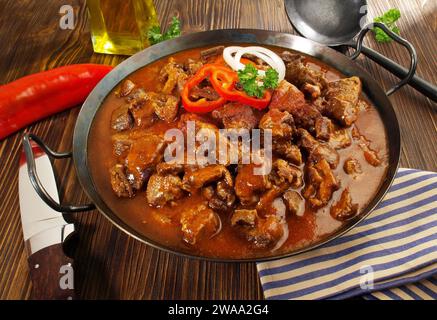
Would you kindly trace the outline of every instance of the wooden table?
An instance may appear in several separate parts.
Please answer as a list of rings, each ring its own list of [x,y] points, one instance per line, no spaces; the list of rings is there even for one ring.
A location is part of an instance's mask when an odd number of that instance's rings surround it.
[[[205,262],[178,257],[149,247],[129,237],[114,227],[95,210],[89,213],[77,214],[74,218],[81,239],[75,255],[77,264],[75,278],[78,295],[84,299],[263,299],[255,264],[225,264]],[[75,30],[61,30],[58,26],[60,2],[55,0],[36,1],[30,0],[2,0],[0,4],[0,42],[2,46],[0,53],[0,83],[6,83],[28,74],[68,64],[90,62],[117,65],[126,57],[93,54],[84,0],[64,0],[61,4],[72,4],[77,14]],[[41,137],[55,150],[71,150],[72,134],[79,107],[39,122],[0,142],[0,299],[24,299],[28,297],[31,289],[22,234],[19,210],[17,172],[23,132],[33,132]],[[193,0],[167,1],[161,0],[156,2],[161,23],[167,23],[173,15],[178,14],[182,21],[184,32],[224,28],[256,28],[295,33],[287,18],[282,0]],[[437,171],[436,114],[433,110],[432,102],[408,87],[404,88],[390,98],[399,118],[403,140],[401,166]],[[399,25],[402,35],[415,45],[419,57],[418,74],[433,83],[437,83],[437,43],[435,35],[437,31],[437,9],[430,8],[432,0],[422,9],[423,0],[395,0],[377,1],[369,1],[370,18],[378,15],[392,7],[400,8],[402,15]],[[61,197],[64,203],[85,203],[87,200],[76,178],[71,159],[54,163],[59,178]],[[369,46],[405,65],[409,64],[407,54],[395,44],[378,44],[369,36],[366,41]],[[395,81],[394,77],[372,62],[361,57],[358,61],[386,88]]]

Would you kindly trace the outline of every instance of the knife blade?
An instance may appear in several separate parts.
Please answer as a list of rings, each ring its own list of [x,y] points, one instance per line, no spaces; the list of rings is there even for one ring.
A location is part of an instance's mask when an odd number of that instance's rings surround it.
[[[72,299],[74,295],[74,281],[73,260],[65,255],[63,248],[63,242],[75,231],[74,224],[67,222],[61,213],[55,211],[42,200],[34,189],[30,181],[24,151],[20,157],[19,176],[19,194],[20,212],[25,246],[29,256],[28,260],[33,288],[31,298],[36,299]],[[43,150],[33,143],[32,149],[35,156],[36,170],[42,183],[52,198],[59,202],[59,196],[52,165],[48,156]]]

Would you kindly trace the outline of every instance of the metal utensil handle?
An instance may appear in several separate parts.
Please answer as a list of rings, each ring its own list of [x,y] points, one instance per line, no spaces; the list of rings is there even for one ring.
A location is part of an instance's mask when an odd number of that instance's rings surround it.
[[[42,149],[43,149],[50,158],[59,159],[63,159],[72,157],[72,153],[70,152],[61,153],[55,152],[48,148],[45,144],[40,138],[33,134],[25,134],[23,138],[23,148],[24,148],[27,165],[29,178],[34,189],[44,202],[54,210],[59,212],[66,213],[70,213],[87,211],[94,210],[96,205],[90,204],[76,206],[72,205],[62,205],[56,202],[45,189],[40,180],[36,171],[36,167],[35,158],[31,144],[31,140],[35,142]]]
[[[368,33],[367,32],[375,27],[381,28],[385,32],[395,41],[405,47],[406,47],[409,52],[411,60],[409,70],[405,78],[404,78],[390,89],[386,93],[388,96],[392,94],[410,81],[413,77],[416,71],[417,65],[417,54],[415,49],[412,44],[389,29],[385,24],[377,22],[372,22],[374,23],[367,24],[360,32],[357,37],[357,43],[355,52],[349,57],[353,60],[357,58],[362,52],[364,36]]]

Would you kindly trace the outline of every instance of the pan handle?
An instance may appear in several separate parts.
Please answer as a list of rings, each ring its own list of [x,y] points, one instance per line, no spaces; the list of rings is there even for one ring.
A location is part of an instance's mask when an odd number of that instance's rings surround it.
[[[354,53],[349,57],[353,60],[357,58],[361,53],[363,49],[363,43],[364,37],[367,33],[367,32],[375,27],[379,27],[391,37],[395,41],[405,47],[406,47],[409,52],[411,60],[409,70],[406,76],[398,83],[386,92],[388,96],[392,94],[398,90],[412,79],[416,71],[417,65],[417,54],[415,49],[412,44],[389,29],[385,24],[377,22],[373,22],[366,25],[360,32],[357,37],[356,44],[356,49]]]
[[[60,153],[52,151],[40,138],[33,134],[25,134],[23,138],[23,146],[25,154],[27,165],[29,178],[33,187],[37,193],[46,204],[56,211],[64,213],[70,213],[88,211],[96,209],[94,204],[81,205],[77,206],[71,205],[62,205],[56,202],[45,189],[40,180],[36,171],[35,156],[33,152],[31,141],[34,141],[50,158],[59,159],[63,159],[73,157],[71,152]]]

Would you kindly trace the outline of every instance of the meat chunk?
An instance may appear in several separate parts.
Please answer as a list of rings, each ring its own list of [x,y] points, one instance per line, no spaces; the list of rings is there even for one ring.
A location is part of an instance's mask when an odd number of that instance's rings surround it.
[[[281,111],[278,109],[272,109],[265,113],[261,119],[259,124],[259,128],[264,130],[268,129],[272,131],[272,137],[274,140],[283,139],[289,140],[293,135],[296,129],[294,123],[292,115],[286,111]]]
[[[125,98],[126,102],[127,102],[133,105],[146,99],[147,98],[147,94],[145,90],[142,88],[138,87],[134,87]]]
[[[246,236],[249,241],[253,242],[254,246],[259,248],[263,248],[272,246],[278,242],[282,237],[284,233],[284,226],[283,222],[280,218],[275,215],[270,215],[263,218],[258,218],[255,228],[248,230]]]
[[[182,188],[188,192],[192,192],[199,189],[205,185],[222,179],[231,187],[233,186],[233,182],[232,177],[230,173],[225,166],[221,165],[211,165],[206,167],[191,171],[185,173],[182,183],[183,184]]]
[[[189,130],[194,131],[190,133],[197,137],[194,143],[194,151],[192,148],[190,153],[186,153],[188,163],[192,164],[192,163],[197,161],[197,165],[204,166],[210,164],[216,164],[221,160],[220,153],[220,132],[216,125],[210,122],[204,118],[195,114],[189,113],[185,113],[180,116],[178,127],[187,139],[192,139],[193,136],[187,137]],[[209,146],[208,151],[204,148],[207,144]],[[219,162],[229,164],[225,160]],[[209,153],[215,151],[215,155]],[[215,138],[215,149],[213,144]],[[194,158],[194,154],[197,154],[196,158]],[[199,137],[200,133],[202,137]]]
[[[303,163],[302,154],[298,146],[295,145],[290,142],[292,141],[282,140],[280,141],[275,141],[272,146],[272,148],[273,152],[286,159],[292,163],[296,165],[300,165]]]
[[[125,97],[129,95],[135,87],[135,84],[130,80],[128,79],[123,81],[118,90],[115,94],[119,97]]]
[[[184,168],[183,164],[172,163],[162,162],[157,165],[156,168],[157,173],[161,175],[170,174],[176,175],[180,173],[184,172]]]
[[[268,190],[262,194],[256,206],[257,211],[265,216],[271,214],[276,214],[276,209],[277,209],[274,205],[275,200],[280,197],[286,191],[288,187],[288,183],[283,183],[279,185],[272,185],[272,187]]]
[[[360,163],[355,158],[349,157],[351,158],[346,159],[343,166],[344,171],[348,174],[353,176],[357,176],[357,175],[362,173],[362,171]]]
[[[335,149],[331,148],[328,144],[321,142],[317,140],[307,131],[303,129],[299,129],[300,139],[300,143],[303,148],[309,153],[309,158],[308,156],[309,161],[315,162],[319,162],[321,159],[325,159],[333,169],[337,167],[339,160],[339,155]]]
[[[202,62],[210,62],[210,60],[212,60],[222,55],[224,48],[224,46],[214,46],[216,47],[209,48],[201,51],[200,54]]]
[[[349,133],[348,129],[344,128],[340,129],[341,128],[336,128],[331,134],[329,140],[329,145],[334,148],[337,149],[342,149],[348,147],[352,144],[352,140]]]
[[[322,91],[326,89],[327,85],[327,81],[325,78],[324,73],[319,70],[317,70],[304,63],[303,56],[285,51],[280,55],[286,63],[286,78],[287,80],[303,90],[308,92],[312,97],[315,92],[315,97],[319,96]]]
[[[296,191],[290,190],[289,190],[284,193],[282,197],[289,212],[292,214],[300,217],[304,215],[305,209],[305,202],[301,195]]]
[[[208,206],[212,209],[216,211],[220,211],[225,212],[232,208],[236,200],[234,191],[233,187],[229,185],[226,181],[222,179],[222,180],[218,181],[215,187],[212,184],[202,188],[201,193],[204,198],[208,201]]]
[[[125,104],[121,106],[114,110],[111,116],[111,128],[116,131],[122,131],[127,130],[131,128],[133,123],[133,119],[129,109],[129,104]]]
[[[198,100],[202,98],[203,98],[210,101],[218,100],[221,96],[210,86],[202,86],[204,87],[194,86],[190,92],[190,98],[194,101]]]
[[[342,125],[349,126],[353,124],[356,121],[358,112],[358,102],[361,91],[361,80],[357,77],[350,77],[329,83],[326,98],[328,103],[325,109],[326,114],[340,122]]]
[[[313,209],[318,209],[326,205],[332,197],[333,192],[339,188],[339,184],[336,179],[328,163],[324,158],[317,163],[311,163],[306,166],[306,184],[303,193],[304,198],[308,200],[309,203]]]
[[[372,150],[368,145],[362,145],[362,147],[364,155],[365,158],[368,163],[375,167],[379,166],[381,164],[381,160],[380,160],[378,155],[376,151]]]
[[[291,114],[297,127],[303,127],[313,132],[315,125],[315,121],[322,116],[318,109],[313,105],[308,104],[305,100],[304,94],[298,89],[296,87],[285,80],[284,79],[274,91],[271,102],[269,106],[270,109],[277,109],[281,111],[286,111]]]
[[[315,120],[315,134],[316,138],[321,140],[328,141],[329,141],[331,136],[331,132],[333,131],[333,125],[330,119],[329,119],[325,117],[320,117]]]
[[[158,117],[160,119],[167,122],[172,122],[176,117],[178,112],[179,106],[179,99],[175,96],[168,94],[161,94],[150,92],[148,94],[148,101],[151,105],[151,107],[155,113]]]
[[[160,136],[152,134],[144,134],[144,135],[134,140],[132,144],[126,159],[126,165],[129,179],[135,189],[140,190],[145,181],[153,170],[156,165],[161,161],[165,147],[164,139]]]
[[[271,187],[271,183],[266,175],[254,175],[254,169],[256,168],[254,164],[248,164],[246,165],[240,165],[238,169],[238,173],[235,180],[235,192],[240,201],[244,205],[248,205],[256,203],[259,201],[259,195]]]
[[[284,221],[279,215],[270,215],[263,217],[259,217],[257,210],[238,209],[240,210],[235,210],[231,218],[231,225],[237,229],[248,241],[253,242],[254,246],[258,248],[263,248],[271,246],[279,241],[284,233]]]
[[[121,159],[126,157],[129,151],[130,147],[132,143],[132,139],[130,138],[129,134],[125,133],[117,133],[112,136],[113,150],[113,154],[117,157]]]
[[[187,132],[187,122],[192,121],[190,122],[194,122],[195,126],[196,133],[201,129],[208,129],[212,130],[216,133],[218,134],[218,130],[217,126],[216,126],[200,116],[197,115],[192,113],[185,113],[180,116],[180,119],[178,123],[178,127],[185,135]]]
[[[155,107],[153,101],[149,97],[147,94],[143,100],[134,101],[136,103],[132,103],[130,107],[130,111],[134,119],[134,123],[136,127],[142,129],[150,127],[157,119],[155,113]]]
[[[194,245],[199,241],[205,238],[211,238],[220,231],[221,226],[221,222],[219,217],[212,209],[208,208],[204,202],[193,207],[189,207],[184,210],[181,214],[181,219],[180,219],[182,234],[183,232],[183,240],[189,244]]]
[[[281,217],[274,215],[269,215],[262,218],[258,216],[257,210],[246,210],[242,209],[240,210],[236,210],[231,218],[231,223],[241,235],[245,237],[249,241],[257,248],[263,248],[272,246],[279,241],[284,234],[284,222]]]
[[[231,218],[231,225],[233,226],[240,225],[254,227],[257,219],[257,210],[253,209],[249,210],[250,209],[237,209],[239,210],[235,210]]]
[[[255,113],[254,109],[249,106],[244,105],[237,102],[227,104],[223,107],[212,112],[212,116],[216,119],[220,120],[225,128],[230,129],[237,129],[244,128],[250,130],[257,127],[259,119]]]
[[[303,58],[304,57],[299,54],[290,52],[291,51],[283,51],[280,55],[281,59],[283,60],[285,64],[296,61],[297,60],[302,61]]]
[[[177,63],[173,57],[171,57],[168,62],[161,70],[159,76],[159,81],[165,82],[164,86],[161,91],[165,94],[172,94],[176,87],[180,93],[181,92],[186,81],[188,76],[183,69],[183,66]]]
[[[302,180],[303,175],[301,171],[297,166],[291,165],[286,161],[282,159],[277,159],[273,164],[273,169],[269,176],[270,181],[272,181],[275,185],[279,186],[285,184],[294,188],[300,188],[303,184],[303,178]]]
[[[212,193],[211,191],[209,197],[208,206],[214,210],[225,212],[232,208],[234,204],[236,199],[233,187],[228,184],[225,180],[217,181],[216,189],[212,188]]]
[[[296,110],[302,109],[306,104],[305,98],[303,93],[297,88],[286,80],[282,80],[274,91],[273,93],[271,102],[268,109],[277,109],[280,111],[286,111],[292,114]]]
[[[301,88],[304,93],[308,93],[306,94],[309,95],[312,100],[315,100],[320,97],[322,93],[322,89],[319,86],[307,83],[305,83]]]
[[[357,214],[358,210],[358,204],[353,204],[352,201],[349,189],[345,189],[342,193],[340,198],[337,203],[336,203],[331,207],[330,212],[332,217],[340,221],[343,221],[351,218]]]
[[[148,181],[146,195],[149,205],[156,207],[161,207],[167,204],[179,199],[183,196],[183,192],[181,188],[182,184],[181,180],[178,176],[169,174],[167,175],[153,174]]]
[[[110,171],[110,175],[111,185],[113,190],[118,197],[132,197],[134,194],[132,187],[127,178],[126,175],[124,166],[120,164],[117,164],[111,168]]]
[[[204,64],[200,61],[189,58],[186,63],[185,62],[184,69],[191,75],[192,75],[196,74],[203,65]]]

